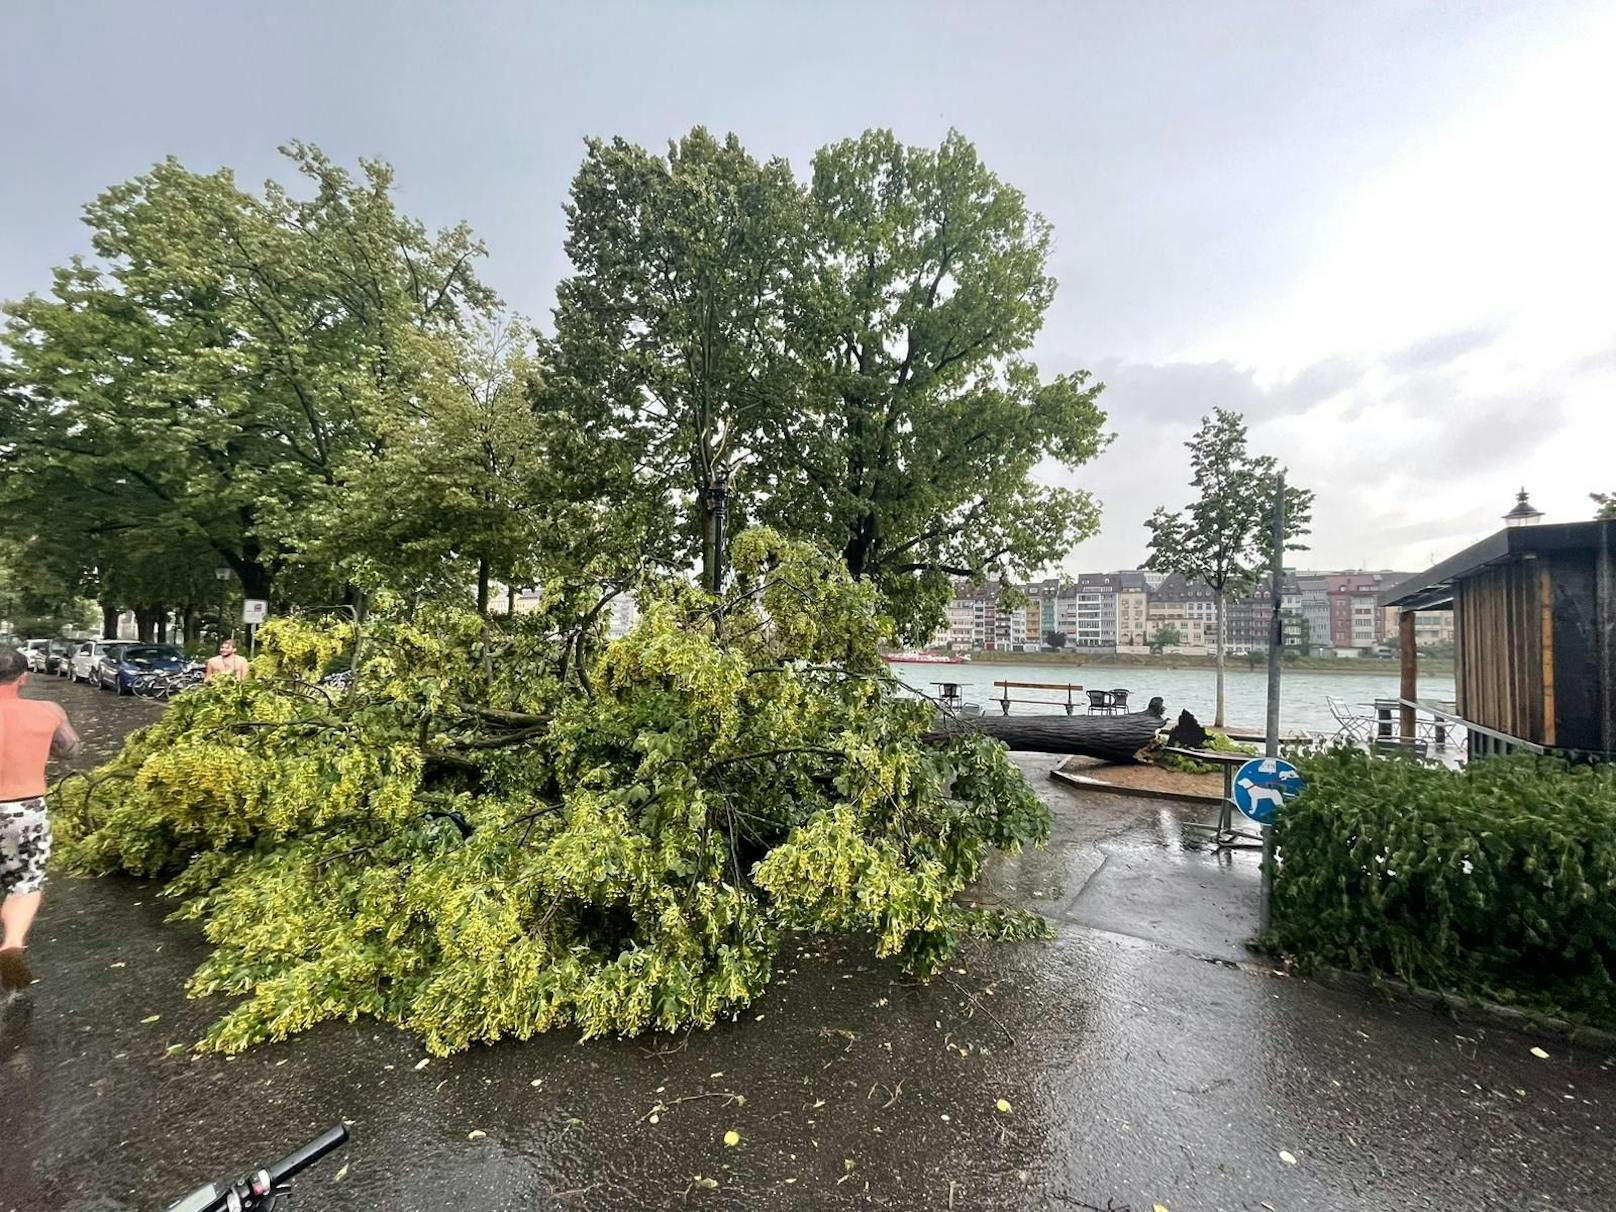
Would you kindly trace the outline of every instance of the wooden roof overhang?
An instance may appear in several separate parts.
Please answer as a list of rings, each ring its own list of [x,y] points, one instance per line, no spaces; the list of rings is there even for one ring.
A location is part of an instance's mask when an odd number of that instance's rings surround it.
[[[1515,559],[1584,550],[1616,552],[1616,521],[1591,521],[1575,523],[1545,524],[1503,529],[1453,556],[1382,591],[1378,596],[1380,606],[1397,608],[1402,614],[1414,611],[1452,609],[1455,583],[1488,567]]]

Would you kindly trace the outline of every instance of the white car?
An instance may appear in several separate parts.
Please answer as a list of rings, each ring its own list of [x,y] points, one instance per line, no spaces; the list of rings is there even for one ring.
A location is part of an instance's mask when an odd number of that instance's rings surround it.
[[[47,638],[31,638],[24,641],[20,649],[26,655],[29,671],[41,673],[45,672],[45,660],[51,640]]]
[[[104,640],[84,641],[75,647],[70,660],[70,680],[90,683],[98,680],[98,672],[101,659],[110,650],[121,650],[135,641]]]

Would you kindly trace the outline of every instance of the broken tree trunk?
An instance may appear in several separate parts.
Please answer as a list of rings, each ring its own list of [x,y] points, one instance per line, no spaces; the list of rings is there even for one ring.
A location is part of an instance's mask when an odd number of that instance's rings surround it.
[[[1159,710],[1119,715],[1066,716],[1062,715],[1009,717],[993,716],[965,717],[941,716],[926,739],[939,740],[976,732],[1004,742],[1011,750],[1081,755],[1114,762],[1152,762],[1155,751],[1165,744],[1194,748],[1204,742],[1206,734],[1190,712],[1182,711],[1178,722],[1168,731],[1164,715]]]

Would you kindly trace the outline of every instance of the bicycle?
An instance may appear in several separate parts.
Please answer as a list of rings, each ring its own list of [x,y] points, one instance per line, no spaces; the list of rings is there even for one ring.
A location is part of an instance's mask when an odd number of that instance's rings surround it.
[[[290,1191],[290,1182],[299,1173],[339,1147],[349,1139],[345,1124],[339,1123],[287,1156],[242,1178],[214,1182],[199,1188],[167,1208],[166,1212],[271,1212]]]
[[[154,670],[138,675],[132,686],[134,694],[165,700],[182,691],[200,683],[204,679],[201,670],[191,667],[181,670]]]
[[[155,670],[141,673],[134,677],[130,686],[131,691],[134,695],[142,697],[157,697],[165,691],[167,675],[165,671]]]

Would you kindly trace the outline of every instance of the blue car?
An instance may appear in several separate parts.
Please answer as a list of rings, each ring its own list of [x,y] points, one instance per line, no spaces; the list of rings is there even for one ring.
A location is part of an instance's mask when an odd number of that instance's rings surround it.
[[[142,674],[154,671],[174,672],[185,668],[186,660],[182,651],[175,646],[133,643],[110,649],[103,655],[96,671],[96,679],[102,690],[114,690],[120,695],[133,694],[135,682]]]

